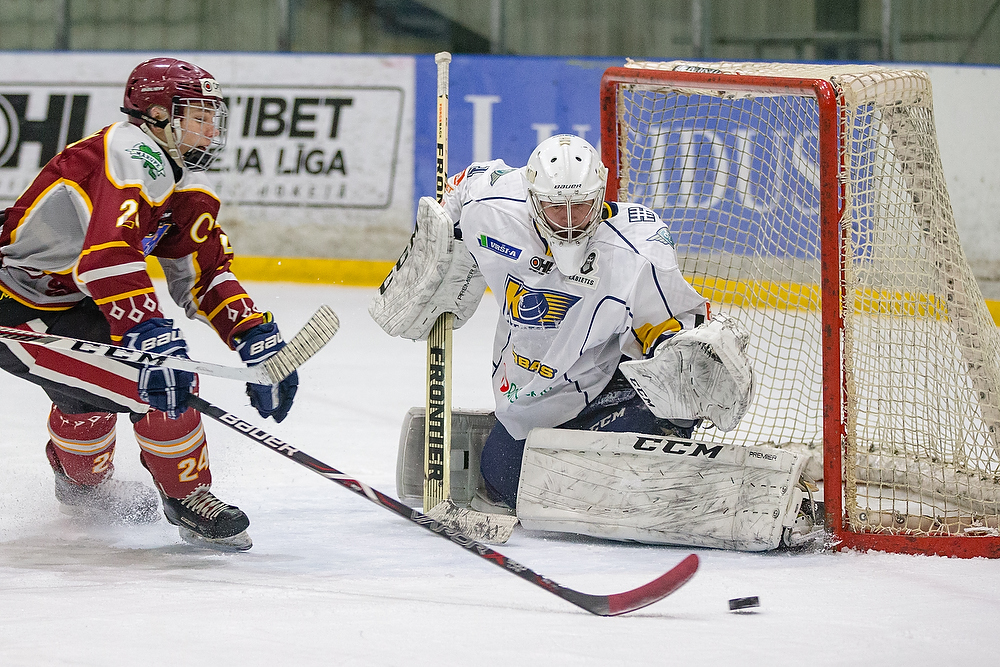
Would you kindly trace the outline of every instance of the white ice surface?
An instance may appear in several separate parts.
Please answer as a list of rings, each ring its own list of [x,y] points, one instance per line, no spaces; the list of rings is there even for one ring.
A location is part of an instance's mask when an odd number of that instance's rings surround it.
[[[216,493],[249,513],[254,549],[241,555],[206,552],[185,544],[165,521],[146,527],[119,528],[82,524],[59,513],[45,456],[47,400],[39,388],[0,374],[0,456],[4,473],[0,487],[0,665],[547,665],[986,665],[998,663],[994,634],[1000,625],[1000,562],[870,553],[748,554],[701,550],[702,568],[684,588],[662,602],[624,617],[596,618],[206,418]],[[322,302],[338,311],[343,328],[330,344],[300,370],[301,387],[290,417],[282,424],[259,420],[237,383],[204,377],[202,396],[244,416],[306,452],[394,497],[398,430],[406,409],[423,403],[424,344],[388,338],[366,316],[371,289],[247,283],[258,304],[273,311],[287,336],[295,332]],[[655,578],[693,550],[620,544],[519,530],[501,552],[564,585],[595,594],[623,591]],[[476,317],[455,335],[455,407],[490,408],[490,349],[496,306],[487,298]],[[236,365],[238,361],[203,324],[182,321],[194,357]],[[121,418],[116,464],[118,477],[147,481],[127,419]],[[751,613],[729,613],[727,599],[758,594],[762,607]]]

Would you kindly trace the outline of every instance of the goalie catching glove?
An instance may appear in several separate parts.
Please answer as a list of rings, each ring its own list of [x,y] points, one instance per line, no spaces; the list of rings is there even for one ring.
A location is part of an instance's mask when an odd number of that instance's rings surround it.
[[[298,387],[298,379],[297,370],[293,372],[276,385],[247,384],[246,388],[251,404],[263,418],[271,417],[277,422],[281,422],[288,414]],[[265,322],[254,327],[236,338],[236,348],[246,366],[253,366],[262,362],[286,346],[282,339],[277,326],[273,321],[273,316],[269,312],[264,314]]]
[[[425,340],[438,317],[444,313],[450,312],[454,314],[453,328],[460,328],[474,313],[487,287],[474,259],[462,241],[453,237],[454,224],[442,206],[429,197],[422,197],[419,202],[416,225],[408,247],[405,249],[369,306],[369,313],[379,326],[390,335],[416,340]]]
[[[660,344],[651,359],[622,362],[620,369],[656,417],[667,419],[708,419],[721,431],[734,430],[752,402],[754,383],[753,371],[746,353],[749,342],[749,332],[734,319],[717,314],[713,319],[691,330],[681,332]]]

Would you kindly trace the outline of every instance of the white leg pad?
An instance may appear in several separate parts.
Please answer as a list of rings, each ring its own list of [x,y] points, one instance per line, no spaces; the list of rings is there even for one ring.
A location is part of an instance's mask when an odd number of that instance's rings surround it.
[[[450,462],[451,497],[457,504],[467,506],[481,483],[479,465],[480,457],[486,438],[496,422],[493,412],[488,410],[471,410],[453,409],[452,414],[452,430]],[[396,480],[397,495],[400,501],[413,507],[422,505],[424,465],[425,407],[413,407],[407,413],[402,424],[397,457]]]
[[[793,524],[802,498],[796,487],[805,460],[793,453],[762,446],[744,447],[649,435],[534,428],[528,435],[519,482],[517,516],[525,529],[575,533],[604,538],[649,543],[755,551],[772,550],[780,545],[783,528]]]

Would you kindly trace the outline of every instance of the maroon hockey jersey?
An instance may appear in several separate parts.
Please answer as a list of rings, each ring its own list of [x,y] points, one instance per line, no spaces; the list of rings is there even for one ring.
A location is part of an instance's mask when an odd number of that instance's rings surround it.
[[[89,295],[109,320],[113,340],[118,343],[129,329],[148,319],[162,316],[144,258],[155,255],[164,269],[171,296],[190,317],[208,322],[231,348],[234,336],[264,321],[262,316],[229,268],[233,256],[229,241],[216,222],[220,203],[199,172],[184,170],[179,182],[165,152],[137,126],[119,122],[71,145],[53,158],[7,212],[0,239],[0,290],[24,304],[43,310],[66,310]]]

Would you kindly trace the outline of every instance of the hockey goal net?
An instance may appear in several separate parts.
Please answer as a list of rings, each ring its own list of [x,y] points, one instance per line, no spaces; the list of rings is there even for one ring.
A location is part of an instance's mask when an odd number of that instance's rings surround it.
[[[712,429],[695,436],[740,444],[770,443],[821,459],[828,528],[839,547],[963,556],[1000,556],[1000,338],[959,242],[937,147],[930,80],[926,73],[869,66],[790,65],[761,63],[630,63],[608,70],[602,80],[602,154],[609,171],[608,198],[642,203],[660,213],[673,238],[684,275],[711,301],[713,311],[735,315],[752,332],[751,354],[758,382],[754,406],[737,430],[724,435]]]

